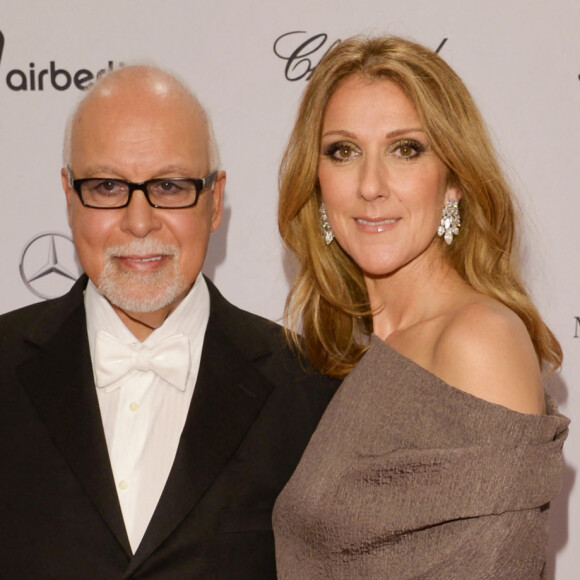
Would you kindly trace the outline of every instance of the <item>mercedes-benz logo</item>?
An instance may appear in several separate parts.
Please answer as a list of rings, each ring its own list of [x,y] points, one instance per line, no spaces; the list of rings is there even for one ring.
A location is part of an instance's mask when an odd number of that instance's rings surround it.
[[[30,240],[25,246],[21,256],[19,268],[22,280],[28,289],[39,298],[48,299],[60,296],[67,292],[79,276],[81,271],[75,256],[74,246],[71,238],[67,235],[55,232],[40,233]]]

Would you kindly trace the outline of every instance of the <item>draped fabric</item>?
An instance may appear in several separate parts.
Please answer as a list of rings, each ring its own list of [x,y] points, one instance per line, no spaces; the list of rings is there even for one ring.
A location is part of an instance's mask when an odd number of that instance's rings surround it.
[[[373,337],[369,351],[345,381],[329,406],[298,467],[277,501],[274,514],[279,579],[360,578],[473,580],[486,578],[530,580],[544,576],[548,505],[559,491],[561,482],[561,449],[567,434],[568,420],[558,413],[552,400],[547,399],[548,415],[525,415],[482,400],[452,387]]]

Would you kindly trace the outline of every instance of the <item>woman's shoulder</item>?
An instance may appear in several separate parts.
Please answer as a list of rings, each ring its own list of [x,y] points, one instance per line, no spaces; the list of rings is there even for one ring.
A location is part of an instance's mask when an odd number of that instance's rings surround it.
[[[545,402],[540,368],[531,339],[523,322],[513,311],[494,299],[479,294],[475,294],[446,316],[433,343],[432,372],[451,385],[483,399],[523,413],[543,413]]]

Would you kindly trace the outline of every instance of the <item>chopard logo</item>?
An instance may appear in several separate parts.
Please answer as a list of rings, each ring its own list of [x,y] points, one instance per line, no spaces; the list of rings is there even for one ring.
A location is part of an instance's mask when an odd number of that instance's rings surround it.
[[[48,64],[37,67],[36,62],[29,62],[27,70],[20,68],[14,68],[8,71],[5,78],[7,87],[13,91],[19,92],[24,91],[43,91],[51,88],[58,91],[66,91],[72,88],[84,90],[91,86],[94,80],[109,70],[113,70],[115,66],[114,61],[108,61],[107,66],[94,73],[87,68],[80,68],[76,70],[68,70],[56,64],[55,60],[50,60]],[[6,39],[0,30],[0,63]],[[123,66],[120,62],[117,67]]]
[[[286,61],[285,72],[286,79],[290,81],[297,81],[301,79],[309,80],[318,63],[326,53],[339,43],[341,40],[336,40],[329,45],[321,54],[320,50],[326,45],[329,35],[322,33],[309,37],[304,37],[307,33],[304,31],[292,31],[279,36],[274,43],[273,48],[274,53],[280,58]],[[314,57],[316,57],[316,63],[312,62]]]
[[[273,50],[276,56],[286,61],[285,70],[285,78],[290,81],[297,81],[301,79],[309,80],[321,59],[334,47],[342,41],[336,40],[328,45],[328,35],[324,33],[320,33],[309,37],[303,37],[308,33],[304,31],[292,31],[281,35],[275,41],[273,45]],[[448,39],[444,38],[439,45],[435,52],[439,53]]]
[[[67,292],[80,274],[81,270],[75,258],[74,244],[69,236],[54,231],[37,235],[26,244],[22,253],[19,267],[21,278],[28,289],[39,298],[46,299],[57,297]]]

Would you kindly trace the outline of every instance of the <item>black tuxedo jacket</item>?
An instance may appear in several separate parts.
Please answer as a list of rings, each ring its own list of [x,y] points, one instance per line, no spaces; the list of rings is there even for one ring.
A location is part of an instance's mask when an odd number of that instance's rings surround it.
[[[265,580],[276,577],[271,512],[276,497],[289,478],[336,387],[335,382],[304,370],[284,343],[279,326],[228,304],[209,281],[211,308],[196,387],[173,467],[156,510],[137,552],[132,556],[119,505],[108,456],[95,388],[87,338],[83,294],[86,280],[83,276],[66,296],[0,315],[0,578],[9,580],[224,579]]]

